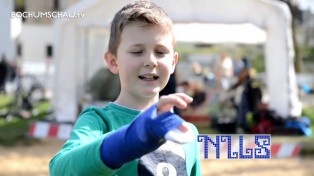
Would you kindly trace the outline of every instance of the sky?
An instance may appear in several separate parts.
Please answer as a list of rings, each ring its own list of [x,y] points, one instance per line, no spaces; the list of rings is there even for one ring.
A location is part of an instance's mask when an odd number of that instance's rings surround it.
[[[314,0],[299,0],[299,5],[302,10],[308,10],[309,9],[313,14],[314,12]]]

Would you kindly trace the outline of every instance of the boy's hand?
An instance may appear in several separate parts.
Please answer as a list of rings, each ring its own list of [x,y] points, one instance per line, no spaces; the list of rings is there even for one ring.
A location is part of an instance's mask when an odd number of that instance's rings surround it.
[[[163,113],[171,111],[173,108],[175,106],[181,109],[183,109],[187,108],[188,104],[192,102],[193,98],[183,93],[174,93],[176,94],[171,94],[166,96],[162,96],[159,101],[157,105],[157,115],[159,115]],[[190,142],[194,139],[194,135],[192,131],[190,130],[189,129],[187,123],[183,121],[183,123],[178,127],[177,128],[170,131],[165,134],[165,139],[170,140],[177,143],[181,143]]]
[[[183,93],[176,93],[168,95],[165,96],[161,96],[159,101],[157,105],[157,113],[158,115],[164,112],[171,111],[173,108],[175,106],[181,109],[183,109],[187,108],[188,104],[192,102],[194,100],[191,97]]]

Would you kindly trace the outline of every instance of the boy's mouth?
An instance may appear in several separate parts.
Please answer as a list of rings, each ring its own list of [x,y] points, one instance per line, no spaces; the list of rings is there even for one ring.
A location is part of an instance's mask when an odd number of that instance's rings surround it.
[[[138,76],[140,80],[141,79],[147,81],[153,81],[158,79],[159,77],[160,76],[149,74],[144,74],[146,75],[142,75]]]

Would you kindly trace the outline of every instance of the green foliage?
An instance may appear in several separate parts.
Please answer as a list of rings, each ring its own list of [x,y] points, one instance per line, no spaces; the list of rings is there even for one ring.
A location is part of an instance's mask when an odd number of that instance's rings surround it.
[[[307,107],[303,108],[302,112],[302,116],[303,115],[307,117],[310,118],[311,122],[314,123],[314,107],[308,106],[310,107]]]
[[[220,134],[220,132],[215,128],[213,128],[208,125],[195,125],[198,130],[199,134]]]
[[[304,60],[305,61],[310,62],[314,62],[314,48],[306,47],[300,49],[302,56]]]
[[[1,94],[0,95],[0,109],[7,106],[11,103],[12,103],[13,97],[12,96],[8,96]]]
[[[302,109],[302,115],[308,117],[310,120],[311,121],[311,125],[312,133],[314,133],[314,106],[308,106],[310,107],[306,107]],[[312,139],[314,139],[314,134],[312,134]]]
[[[24,12],[25,6],[25,0],[15,0],[15,11],[22,12]]]
[[[263,55],[260,55],[256,56],[256,58],[251,60],[252,63],[252,67],[255,68],[258,73],[266,72],[265,71],[265,61]]]

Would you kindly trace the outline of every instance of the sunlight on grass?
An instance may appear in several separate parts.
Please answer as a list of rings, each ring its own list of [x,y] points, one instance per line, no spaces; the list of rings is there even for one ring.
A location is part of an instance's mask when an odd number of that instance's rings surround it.
[[[303,110],[302,114],[307,117],[310,118],[310,119],[313,124],[314,120],[314,107],[305,107],[307,108],[303,108]]]
[[[11,96],[0,94],[0,108],[2,108],[9,105],[12,101],[13,100],[13,96]]]

